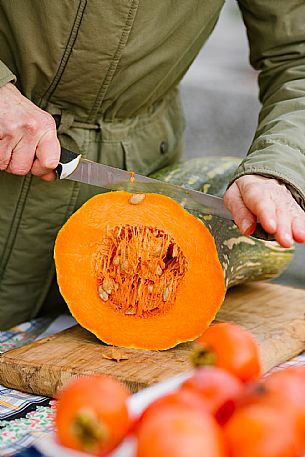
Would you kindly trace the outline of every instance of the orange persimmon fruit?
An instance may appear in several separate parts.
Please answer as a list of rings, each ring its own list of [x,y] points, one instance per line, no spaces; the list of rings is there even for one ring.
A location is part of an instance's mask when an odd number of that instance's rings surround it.
[[[156,399],[147,406],[139,417],[137,421],[136,426],[137,428],[149,415],[158,414],[162,414],[161,410],[173,406],[184,406],[190,409],[190,410],[194,410],[204,414],[209,411],[209,407],[208,403],[200,394],[200,393],[190,389],[181,389],[179,388],[173,392],[168,393]]]
[[[196,369],[191,377],[183,382],[180,388],[180,394],[187,392],[195,392],[200,395],[205,404],[207,409],[215,418],[219,424],[223,425],[233,413],[237,402],[243,391],[243,383],[234,375],[220,368],[214,367],[202,367]]]
[[[258,378],[261,374],[261,363],[259,349],[258,345],[252,335],[244,328],[238,325],[231,323],[217,323],[214,325],[210,326],[196,342],[194,348],[192,355],[192,362],[195,367],[210,365],[219,367],[224,369],[238,377],[242,382],[248,382]]]
[[[149,414],[141,421],[140,425],[137,429],[136,438],[137,444],[136,457],[200,457],[204,456],[215,457],[226,457],[223,439],[220,428],[214,419],[210,414],[201,412],[183,405],[174,405],[173,404],[154,409],[154,413]]]
[[[290,415],[282,414],[273,407],[266,404],[253,404],[237,409],[224,428],[224,435],[229,457],[302,457],[299,435],[297,431],[295,422]]]
[[[55,420],[58,441],[62,445],[66,447],[100,456],[104,456],[119,444],[129,431],[131,423],[127,406],[128,391],[120,382],[106,375],[93,375],[79,378],[72,381],[60,392],[57,400]]]
[[[260,379],[253,383],[250,383],[244,391],[242,395],[238,398],[236,407],[241,408],[250,405],[257,404],[267,405],[274,408],[279,414],[290,419],[295,422],[297,433],[300,437],[300,445],[305,453],[305,366],[301,367],[291,367],[274,372],[265,377]]]

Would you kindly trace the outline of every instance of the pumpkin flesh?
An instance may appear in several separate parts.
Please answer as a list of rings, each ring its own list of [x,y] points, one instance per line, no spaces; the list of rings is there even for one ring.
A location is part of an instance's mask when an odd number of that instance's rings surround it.
[[[174,200],[159,194],[148,194],[137,204],[131,204],[132,193],[124,192],[111,192],[95,196],[74,213],[58,234],[55,247],[55,256],[58,284],[71,312],[80,324],[93,333],[104,342],[118,346],[148,349],[166,349],[185,341],[193,340],[202,334],[214,317],[223,301],[226,289],[223,269],[219,261],[214,239],[202,222],[187,212]]]

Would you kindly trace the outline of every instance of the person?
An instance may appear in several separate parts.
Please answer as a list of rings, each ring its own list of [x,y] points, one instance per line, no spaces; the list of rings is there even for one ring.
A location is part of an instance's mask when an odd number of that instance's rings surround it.
[[[72,212],[96,192],[95,188],[70,181],[54,182],[54,171],[59,159],[60,145],[80,153],[92,160],[146,174],[174,162],[180,156],[184,124],[177,85],[216,25],[224,0],[189,1],[185,2],[139,0],[113,1],[84,0],[43,2],[39,0],[1,0],[0,5],[0,218],[0,324],[2,329],[32,318],[57,295],[52,251],[57,232]],[[305,116],[305,4],[303,0],[286,1],[240,0],[239,4],[248,33],[251,64],[259,71],[260,97],[262,105],[257,131],[249,152],[238,168],[223,198],[242,234],[251,235],[258,218],[266,231],[274,234],[277,241],[284,247],[290,247],[294,241],[305,243]]]

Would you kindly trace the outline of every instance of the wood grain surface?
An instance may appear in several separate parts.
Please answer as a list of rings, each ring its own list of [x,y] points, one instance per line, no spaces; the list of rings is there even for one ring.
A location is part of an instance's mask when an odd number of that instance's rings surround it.
[[[70,329],[17,349],[12,350],[0,356],[0,384],[23,391],[42,395],[53,396],[68,381],[73,377],[95,373],[102,373],[111,375],[122,381],[134,392],[186,370],[190,368],[189,357],[192,343],[181,344],[175,348],[164,351],[156,351],[116,348],[105,345],[78,325]],[[305,350],[305,291],[267,283],[259,283],[234,288],[230,290],[222,307],[217,316],[217,320],[230,321],[242,325],[253,333],[260,345],[264,372]]]

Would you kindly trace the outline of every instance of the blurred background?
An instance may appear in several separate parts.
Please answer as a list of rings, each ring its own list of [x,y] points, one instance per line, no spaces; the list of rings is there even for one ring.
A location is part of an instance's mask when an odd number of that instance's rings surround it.
[[[211,37],[200,53],[182,82],[181,91],[187,125],[185,137],[184,158],[196,157],[213,155],[242,157],[246,155],[256,128],[260,104],[258,100],[257,74],[249,64],[249,52],[246,31],[237,4],[236,0],[227,0],[224,7],[218,23]],[[279,283],[305,289],[305,245],[297,245],[294,259],[286,271],[278,278],[272,281]]]

